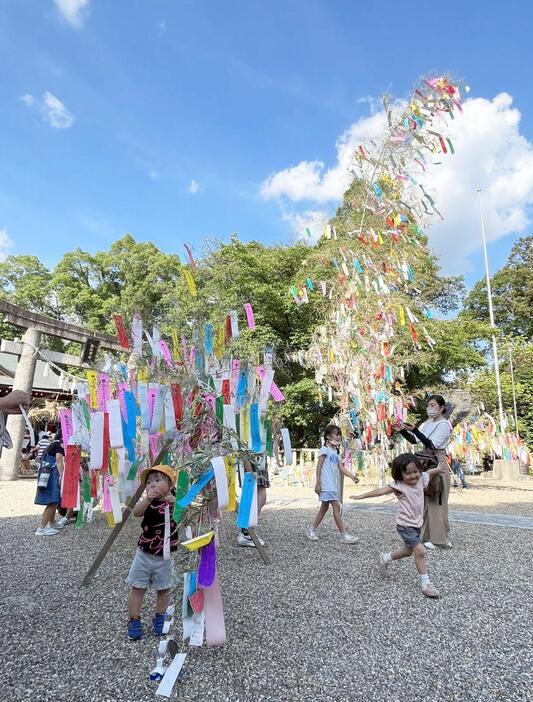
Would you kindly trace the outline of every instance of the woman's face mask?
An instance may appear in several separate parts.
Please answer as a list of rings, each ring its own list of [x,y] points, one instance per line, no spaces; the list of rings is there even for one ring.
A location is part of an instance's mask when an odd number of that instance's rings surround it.
[[[433,417],[438,416],[441,410],[439,406],[431,404],[427,406],[427,413],[428,417]]]

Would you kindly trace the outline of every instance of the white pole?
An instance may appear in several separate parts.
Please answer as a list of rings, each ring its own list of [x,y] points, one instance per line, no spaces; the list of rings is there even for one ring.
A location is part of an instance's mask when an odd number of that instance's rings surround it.
[[[513,406],[515,426],[515,433],[518,440],[519,438],[518,420],[517,413],[516,396],[515,389],[514,370],[512,350],[512,344],[509,347],[509,353],[510,369],[512,390]]]
[[[483,246],[486,278],[487,291],[490,323],[493,330],[496,330],[493,311],[492,300],[492,295],[489,271],[488,257],[483,214],[481,199],[481,189],[477,189],[479,205]],[[493,355],[495,376],[499,410],[500,428],[503,434],[505,425],[501,389],[499,367],[498,353],[495,333],[493,332],[492,337]]]

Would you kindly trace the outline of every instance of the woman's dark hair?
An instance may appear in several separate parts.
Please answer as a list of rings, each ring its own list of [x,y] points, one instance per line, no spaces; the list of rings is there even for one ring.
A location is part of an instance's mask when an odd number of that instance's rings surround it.
[[[391,468],[391,473],[394,480],[399,482],[403,482],[403,475],[406,471],[409,464],[414,463],[418,468],[421,473],[422,471],[422,466],[417,456],[411,453],[404,453],[399,455],[393,460]]]
[[[329,438],[332,434],[337,433],[341,435],[342,437],[342,432],[340,428],[336,425],[332,424],[328,425],[327,425],[324,431],[323,435],[324,443],[326,443]]]
[[[444,410],[446,409],[446,402],[442,395],[436,394],[429,396],[426,400],[426,404],[433,400],[434,401]]]

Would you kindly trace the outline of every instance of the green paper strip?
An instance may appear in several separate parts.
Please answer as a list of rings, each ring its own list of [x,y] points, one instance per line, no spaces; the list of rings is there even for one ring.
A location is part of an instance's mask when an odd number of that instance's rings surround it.
[[[91,424],[90,419],[90,414],[89,409],[87,403],[84,399],[80,399],[80,403],[82,408],[84,418],[86,427],[89,429]]]
[[[138,469],[142,460],[141,458],[137,458],[132,464],[128,473],[127,480],[134,480],[136,477]]]
[[[83,501],[88,503],[91,499],[90,478],[88,473],[83,474]]]
[[[264,423],[266,430],[266,452],[269,457],[273,457],[273,449],[272,426],[272,421],[266,418]]]
[[[80,502],[79,510],[78,511],[76,521],[76,528],[80,529],[83,525],[84,506],[84,502],[83,498]]]
[[[176,487],[176,501],[174,505],[173,518],[176,523],[180,523],[185,508],[179,506],[178,502],[187,492],[189,488],[189,475],[185,470],[181,470],[178,475]]]
[[[224,405],[224,396],[220,396],[216,398],[216,418],[217,422],[221,425],[223,425]]]

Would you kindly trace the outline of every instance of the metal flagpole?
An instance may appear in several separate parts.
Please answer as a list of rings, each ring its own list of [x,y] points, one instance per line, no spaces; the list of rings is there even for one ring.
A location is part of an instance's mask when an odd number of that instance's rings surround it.
[[[512,345],[509,345],[509,354],[510,370],[512,390],[513,405],[515,428],[515,433],[518,440],[519,438],[518,419],[517,415],[516,394],[515,390],[514,369],[512,350]]]
[[[490,323],[493,330],[492,339],[494,367],[497,393],[499,410],[500,428],[503,433],[505,425],[501,389],[499,367],[498,353],[495,333],[496,328],[493,311],[492,300],[492,295],[489,271],[487,248],[486,240],[482,205],[481,200],[481,189],[477,189],[480,214],[482,239],[483,244],[485,268],[488,302]]]

